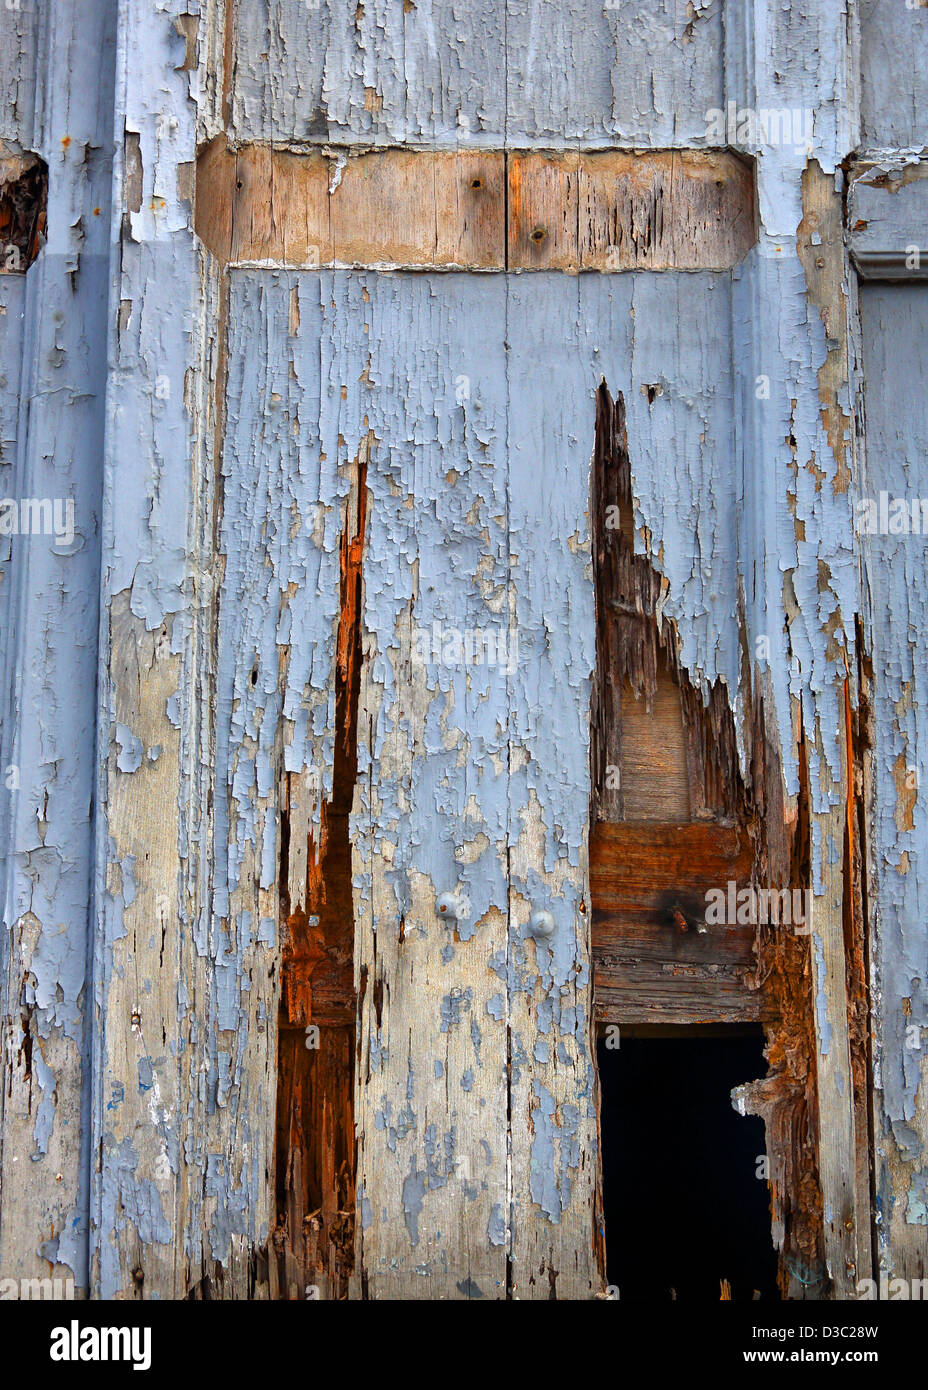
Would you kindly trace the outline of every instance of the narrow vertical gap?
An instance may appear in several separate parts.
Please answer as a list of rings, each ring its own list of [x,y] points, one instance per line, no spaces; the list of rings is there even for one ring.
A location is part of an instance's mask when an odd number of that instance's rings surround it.
[[[853,790],[853,814],[856,824],[856,851],[849,897],[857,910],[854,919],[857,993],[860,1001],[858,1029],[852,1032],[852,1057],[856,1048],[859,1061],[855,1083],[859,1087],[856,1098],[858,1106],[864,1112],[867,1164],[867,1208],[871,1214],[868,1235],[870,1268],[858,1270],[858,1278],[877,1277],[879,1256],[875,1159],[876,1149],[873,1076],[873,1050],[870,941],[868,822],[869,762],[872,739],[870,691],[872,686],[872,665],[864,644],[863,625],[858,615],[855,619],[856,638],[858,707],[853,715],[849,780]],[[853,980],[848,978],[848,998],[855,996]]]
[[[223,44],[223,68],[222,87],[220,95],[220,113],[222,126],[227,133],[230,129],[232,120],[232,93],[235,58],[237,19],[236,10],[237,0],[225,0]]]
[[[356,1164],[353,1093],[357,1034],[357,1001],[354,984],[354,928],[350,820],[358,767],[357,732],[362,654],[363,559],[367,508],[366,481],[369,441],[364,441],[357,457],[340,543],[340,604],[336,640],[334,751],[331,796],[322,803],[316,833],[306,809],[319,788],[300,774],[289,774],[282,816],[281,913],[285,922],[278,1035],[278,1079],[276,1133],[276,1184],[277,1220],[272,1250],[277,1262],[276,1287],[282,1297],[304,1297],[306,1286],[316,1285],[324,1298],[346,1298],[354,1269]],[[305,836],[305,846],[295,844],[295,835]]]
[[[509,192],[509,150],[503,149],[503,202],[504,206],[503,261],[504,271],[508,272],[509,266],[509,205],[510,201]]]

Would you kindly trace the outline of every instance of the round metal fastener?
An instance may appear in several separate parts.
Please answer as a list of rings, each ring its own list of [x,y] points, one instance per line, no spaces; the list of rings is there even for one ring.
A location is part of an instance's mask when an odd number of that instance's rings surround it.
[[[532,913],[529,924],[529,932],[534,938],[545,940],[549,939],[555,934],[556,924],[553,914],[545,909],[539,909]]]

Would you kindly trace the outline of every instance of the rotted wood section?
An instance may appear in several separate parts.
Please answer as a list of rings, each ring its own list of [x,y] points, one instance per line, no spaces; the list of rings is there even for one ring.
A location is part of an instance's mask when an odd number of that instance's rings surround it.
[[[362,561],[367,509],[366,445],[358,456],[343,525],[340,548],[340,607],[337,637],[335,745],[331,797],[322,801],[318,838],[312,834],[313,812],[322,790],[307,774],[288,774],[282,817],[281,900],[284,914],[282,982],[278,1028],[278,1081],[276,1115],[276,1178],[277,1220],[269,1252],[269,1283],[273,1297],[304,1298],[308,1287],[324,1298],[346,1298],[355,1261],[355,1167],[354,1084],[357,1003],[354,981],[354,921],[349,817],[357,771],[357,721],[361,658]]]
[[[595,995],[598,1018],[606,1022],[679,1024],[758,1021],[770,1014],[756,983],[755,929],[750,925],[706,925],[706,892],[735,886],[735,892],[751,883],[756,854],[756,834],[739,774],[732,721],[725,693],[717,687],[706,705],[679,664],[673,624],[657,621],[667,583],[644,555],[634,553],[634,517],[623,397],[613,402],[604,386],[598,395],[593,502],[598,623],[598,679],[594,696],[592,753],[594,797],[590,857]]]
[[[252,144],[233,151],[220,137],[200,149],[196,171],[195,226],[198,236],[221,262],[234,265],[270,263],[310,269],[331,266],[413,269],[616,271],[636,269],[727,269],[739,262],[756,240],[754,165],[727,151],[665,151],[642,153],[620,150],[550,154],[467,150],[445,152],[390,149],[364,153],[280,149]]]
[[[753,853],[747,833],[739,828],[704,824],[599,824],[594,832],[591,850],[595,984],[598,1014],[602,1019],[630,1024],[658,1022],[682,1024],[758,1021],[773,1014],[761,991],[751,986],[757,973],[752,926],[715,926],[699,931],[705,914],[705,891],[734,880],[742,887],[751,880]]]
[[[32,152],[20,154],[12,150],[0,139],[0,274],[23,272],[32,264],[45,242],[47,227],[48,170],[45,161]]]
[[[634,509],[624,401],[602,385],[598,393],[592,500],[597,611],[597,669],[592,712],[592,788],[590,870],[595,1014],[598,1024],[684,1026],[702,1023],[762,1023],[768,1072],[735,1092],[739,1109],[765,1119],[773,1243],[780,1254],[779,1285],[786,1298],[819,1298],[826,1290],[817,1114],[812,962],[808,936],[781,924],[739,923],[728,909],[729,896],[749,887],[801,891],[810,883],[810,822],[805,750],[801,748],[802,785],[797,814],[786,815],[778,751],[758,693],[745,729],[751,785],[742,776],[727,692],[718,681],[704,698],[679,660],[677,631],[661,614],[668,583],[646,556],[634,553]],[[725,921],[707,920],[707,892],[710,888],[726,895]]]

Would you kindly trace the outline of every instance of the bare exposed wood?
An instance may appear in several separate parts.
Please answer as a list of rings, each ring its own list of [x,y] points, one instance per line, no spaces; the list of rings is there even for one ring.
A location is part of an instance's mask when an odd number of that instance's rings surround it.
[[[926,670],[923,635],[926,629],[925,534],[907,523],[900,531],[874,529],[863,536],[866,569],[873,600],[869,625],[873,670],[864,687],[872,706],[870,772],[872,780],[865,819],[873,871],[866,898],[872,1003],[869,1017],[875,1070],[882,1084],[872,1091],[874,1182],[882,1204],[872,1234],[879,1278],[920,1279],[928,1275],[925,1192],[928,1146],[928,1053],[925,1046],[928,1003],[925,967],[925,846],[928,841],[928,746]],[[861,296],[867,436],[864,497],[909,504],[924,493],[924,462],[928,452],[928,417],[923,386],[928,370],[928,295],[923,285],[864,285]],[[851,1045],[858,1030],[859,1002],[852,994]],[[858,754],[866,739],[853,740]]]
[[[657,152],[599,151],[551,156],[537,153],[514,154],[509,157],[509,268],[616,271],[635,269],[725,269],[739,262],[756,239],[752,164],[726,152]]]
[[[739,262],[756,238],[752,164],[725,152],[545,154],[505,154],[500,150],[441,152],[390,149],[366,153],[277,150],[267,145],[247,145],[234,152],[219,137],[202,148],[198,157],[195,224],[199,237],[221,261],[234,264],[271,263],[313,268],[332,265],[382,268],[495,270],[542,269],[617,271],[632,269],[723,269]]]
[[[662,616],[668,585],[644,553],[636,556],[632,474],[622,393],[613,402],[604,383],[598,390],[593,482],[598,661],[592,720],[594,818],[590,870],[596,1015],[601,1023],[681,1025],[759,1021],[765,1024],[767,1075],[738,1089],[738,1106],[766,1120],[773,1241],[780,1254],[779,1285],[789,1297],[820,1297],[830,1286],[824,1255],[823,1202],[819,1175],[815,1000],[808,914],[810,871],[810,817],[807,789],[800,799],[800,815],[786,815],[776,734],[765,725],[762,699],[756,697],[748,741],[752,749],[750,783],[745,785],[735,745],[734,722],[724,689],[717,682],[705,703],[680,660],[676,627]],[[841,445],[839,416],[825,411],[834,363],[822,367],[823,417]],[[724,921],[708,920],[708,899],[721,893],[725,899]],[[787,890],[787,914],[770,918],[769,904]],[[750,905],[759,886],[768,908],[752,918]],[[793,921],[793,887],[798,887],[803,921]],[[618,770],[622,777],[613,791],[608,778]],[[655,824],[655,809],[662,808],[667,822]],[[740,916],[740,893],[750,893]]]
[[[928,770],[924,536],[854,532],[857,491],[924,492],[926,323],[918,287],[867,286],[868,337],[857,343],[857,278],[922,280],[928,272],[927,0],[654,0],[316,5],[313,0],[110,0],[100,7],[8,1],[0,64],[0,607],[2,611],[0,1039],[0,1277],[69,1273],[92,1298],[305,1298],[590,1298],[604,1273],[594,1025],[761,1024],[768,1072],[734,1094],[766,1126],[771,1225],[784,1297],[851,1298],[870,1271],[924,1277],[928,1212],[924,851]],[[812,896],[815,920],[798,931],[733,919],[729,895],[749,886]],[[72,541],[33,520],[55,503],[74,503]],[[725,921],[706,919],[712,890],[727,897]]]
[[[691,746],[684,719],[680,688],[665,667],[658,672],[650,714],[644,699],[634,697],[626,686],[622,696],[621,746],[618,765],[624,817],[627,821],[686,822],[692,818],[691,786],[693,770],[688,754]]]
[[[773,1242],[780,1254],[778,1282],[784,1297],[815,1300],[827,1294],[828,1279],[824,1256],[823,1204],[818,1164],[818,1109],[816,1101],[815,1032],[812,955],[809,937],[767,928],[756,933],[757,981],[765,996],[773,1019],[766,1029],[767,1075],[738,1089],[734,1098],[745,1113],[759,1115],[765,1122]],[[764,833],[758,846],[756,871],[770,883],[809,883],[810,868],[810,825],[807,769],[801,744],[801,787],[795,816],[784,815],[782,784],[774,739],[766,724],[761,700],[755,711],[755,780]]]
[[[770,1014],[755,987],[754,925],[705,925],[706,891],[735,882],[740,889],[750,881],[754,856],[753,846],[745,831],[713,825],[643,824],[598,825],[591,841],[590,875],[593,906],[594,984],[597,1018],[606,1022],[683,1024],[726,1021],[755,1021]]]
[[[604,383],[597,394],[593,484],[594,565],[596,574],[598,673],[593,695],[591,726],[594,821],[682,821],[716,815],[731,822],[744,802],[733,725],[725,691],[716,682],[707,703],[679,661],[679,638],[673,623],[661,615],[669,586],[645,554],[635,552],[634,506],[623,394],[618,392],[614,403]]]

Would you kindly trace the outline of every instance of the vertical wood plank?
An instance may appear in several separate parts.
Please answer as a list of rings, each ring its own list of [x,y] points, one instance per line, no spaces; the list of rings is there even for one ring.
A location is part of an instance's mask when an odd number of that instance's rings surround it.
[[[924,958],[926,805],[928,676],[921,639],[928,602],[925,525],[917,500],[928,496],[928,419],[922,394],[911,386],[924,378],[928,337],[928,290],[920,285],[865,285],[862,291],[863,347],[868,431],[866,473],[861,482],[857,513],[872,594],[872,640],[875,813],[873,854],[877,895],[873,908],[872,988],[880,1005],[874,1025],[877,1200],[882,1217],[877,1230],[880,1278],[924,1279],[928,1214],[928,1116],[925,1099],[928,994],[921,962]],[[889,526],[891,510],[899,530]]]
[[[353,449],[361,431],[371,430],[368,541],[364,562],[364,660],[359,711],[359,767],[353,818],[356,960],[360,1013],[357,1101],[360,1286],[371,1297],[501,1298],[506,1294],[508,1160],[506,1099],[507,793],[508,785],[506,687],[510,637],[506,477],[505,282],[474,276],[384,277],[339,274],[322,278],[332,302],[323,338],[331,396],[325,413],[331,448]]]
[[[791,1278],[791,1297],[852,1296],[858,1279],[869,1273],[868,1215],[856,1190],[855,1104],[849,1049],[845,933],[848,806],[852,799],[847,707],[856,703],[855,615],[861,607],[849,490],[854,467],[848,278],[840,220],[840,164],[859,139],[859,95],[855,62],[855,16],[842,6],[815,5],[800,15],[758,0],[732,14],[725,31],[729,97],[754,112],[777,110],[783,61],[814,51],[818,60],[798,73],[789,104],[798,113],[814,110],[814,122],[803,138],[773,141],[757,126],[746,147],[761,152],[758,181],[761,239],[736,276],[733,303],[734,345],[739,393],[735,417],[745,496],[741,541],[748,638],[754,649],[754,681],[771,692],[778,728],[769,735],[783,750],[787,808],[798,814],[805,793],[800,768],[807,759],[814,925],[811,940],[815,978],[817,1097],[825,1262],[811,1280]]]
[[[593,375],[581,345],[579,282],[559,274],[510,280],[508,300],[509,380],[509,534],[512,605],[519,638],[519,658],[508,682],[511,717],[509,816],[509,1049],[512,1162],[512,1285],[515,1298],[590,1298],[598,1282],[593,1257],[593,1213],[597,1155],[589,933],[588,850],[590,676],[595,663],[595,626],[588,516],[594,421]],[[554,934],[547,935],[539,913],[551,914]]]
[[[357,976],[361,1018],[358,1100],[358,1286],[376,1297],[398,1297],[418,1288],[458,1298],[505,1293],[506,1165],[505,1058],[498,959],[504,959],[505,731],[497,725],[501,700],[484,683],[505,684],[505,667],[467,661],[467,641],[478,632],[505,630],[505,545],[505,472],[483,458],[484,446],[505,438],[501,318],[494,373],[474,347],[473,323],[492,312],[504,283],[440,280],[289,276],[235,272],[231,321],[237,325],[231,346],[224,519],[228,555],[220,641],[227,677],[242,693],[219,707],[249,709],[249,684],[262,690],[273,647],[255,664],[237,634],[274,629],[271,595],[236,575],[251,555],[270,557],[300,613],[300,642],[288,644],[290,666],[312,660],[313,684],[325,702],[288,752],[288,766],[318,769],[322,800],[331,794],[331,645],[334,633],[332,554],[314,584],[303,579],[304,553],[314,557],[305,507],[316,507],[315,535],[334,536],[355,440],[371,439],[367,468],[369,515],[363,564],[365,653],[358,720],[360,761],[353,820]],[[267,420],[282,420],[276,438],[285,443],[291,422],[319,420],[319,443],[310,435],[299,450],[327,461],[319,480],[303,488],[289,465],[291,502],[274,501],[274,511],[292,518],[285,529],[260,510],[246,525],[239,509],[277,485],[282,463],[267,453]],[[436,897],[461,881],[474,915],[450,926],[436,911]],[[277,721],[266,708],[254,731],[271,752]],[[307,366],[321,359],[321,397],[305,396]],[[446,579],[449,545],[460,551],[457,588]],[[250,822],[253,798],[238,794],[235,820]],[[256,495],[253,459],[266,456],[266,473]],[[296,340],[278,366],[275,347],[287,333]],[[307,760],[306,741],[315,727],[324,738]],[[485,553],[485,527],[501,538]],[[435,364],[435,344],[445,344],[446,359]],[[290,844],[303,829],[291,816]],[[256,395],[250,383],[272,373]],[[427,694],[430,669],[438,689]]]
[[[305,891],[309,840],[319,846],[322,802],[331,799],[335,716],[334,684],[341,505],[347,484],[319,436],[321,299],[318,282],[283,272],[235,271],[231,277],[221,505],[217,544],[222,570],[216,639],[215,811],[208,946],[217,963],[209,1026],[210,1063],[219,1086],[209,1106],[209,1162],[215,1173],[213,1200],[203,1219],[209,1223],[207,1249],[212,1259],[228,1260],[232,1237],[242,1237],[252,1250],[266,1242],[277,1219],[274,1165],[275,1094],[278,1082],[278,1011],[283,927],[278,890],[286,818],[293,888],[302,864]],[[242,1296],[233,1283],[226,1296]]]
[[[11,104],[4,107],[0,130],[6,149],[35,150],[49,165],[47,243],[24,277],[3,275],[10,354],[4,357],[4,376],[20,388],[16,422],[4,415],[4,441],[15,438],[4,495],[18,504],[18,533],[0,543],[10,547],[9,583],[4,585],[0,766],[0,858],[4,930],[0,939],[0,1269],[4,1277],[72,1279],[78,1291],[88,1288],[88,1272],[90,912],[95,769],[94,718],[100,563],[101,457],[105,384],[114,34],[114,8],[102,4],[86,15],[67,5],[52,18],[36,5],[4,11],[0,82]],[[26,509],[35,501],[51,518],[34,521]]]
[[[219,1089],[216,1066],[209,1068],[207,992],[215,989],[202,925],[206,803],[201,771],[209,744],[204,703],[209,656],[203,649],[212,593],[210,512],[213,349],[217,303],[215,270],[198,252],[191,227],[190,182],[200,119],[179,4],[164,8],[144,0],[122,0],[118,8],[115,121],[117,147],[112,228],[114,277],[109,309],[109,373],[104,457],[103,560],[97,745],[99,826],[95,891],[91,1264],[93,1292],[105,1298],[182,1297],[201,1273],[200,1202],[221,1180],[204,1144],[205,1116]]]

